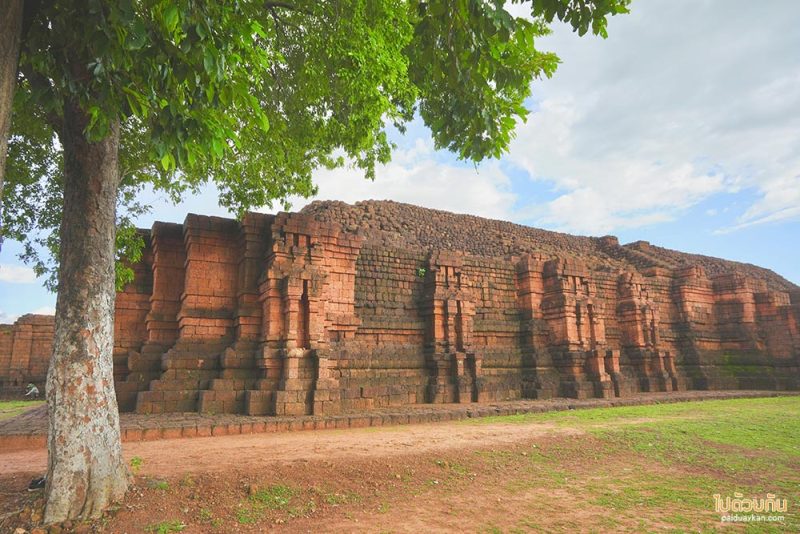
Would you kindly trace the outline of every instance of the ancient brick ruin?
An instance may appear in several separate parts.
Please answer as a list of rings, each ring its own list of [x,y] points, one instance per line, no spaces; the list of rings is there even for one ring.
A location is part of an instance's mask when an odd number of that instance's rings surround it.
[[[183,224],[156,223],[145,235],[147,244],[142,261],[135,265],[136,279],[117,298],[114,362],[117,393],[121,410],[149,413],[192,411],[262,415],[328,414],[407,404],[480,402],[526,398],[625,396],[637,392],[697,389],[800,389],[800,289],[771,271],[749,265],[673,251],[639,242],[621,246],[615,237],[576,237],[518,225],[389,202],[370,201],[361,203],[315,202],[298,213],[247,214],[241,222],[189,214]],[[52,321],[29,316],[0,331],[0,381],[42,380],[47,351],[40,347],[52,330]]]
[[[0,324],[0,396],[17,396],[23,394],[28,383],[35,383],[43,393],[49,360],[51,355],[54,330],[53,316],[45,315],[30,315],[21,316],[13,325]]]

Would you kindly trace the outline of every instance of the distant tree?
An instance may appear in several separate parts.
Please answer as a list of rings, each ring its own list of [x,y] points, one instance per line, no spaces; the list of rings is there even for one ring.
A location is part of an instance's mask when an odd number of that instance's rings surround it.
[[[507,148],[517,123],[528,115],[524,106],[533,78],[553,75],[559,58],[535,49],[535,39],[546,34],[554,17],[571,24],[576,31],[605,35],[607,16],[626,12],[629,0],[533,0],[530,19],[511,17],[500,0],[363,0],[319,1],[77,0],[45,2],[0,0],[0,14],[11,29],[0,36],[0,127],[7,128],[11,96],[16,88],[3,234],[27,242],[26,257],[41,272],[48,270],[47,258],[37,257],[37,245],[46,245],[57,254],[56,334],[47,385],[49,428],[45,523],[95,516],[126,492],[128,479],[121,453],[118,411],[113,387],[112,360],[115,282],[123,283],[132,273],[114,270],[120,250],[134,257],[141,245],[127,221],[145,208],[136,203],[136,194],[147,184],[176,198],[211,181],[221,190],[221,203],[239,212],[296,194],[313,195],[312,170],[350,163],[373,179],[376,165],[389,161],[392,147],[385,131],[390,124],[400,129],[418,113],[431,130],[436,145],[473,161],[499,156]]]

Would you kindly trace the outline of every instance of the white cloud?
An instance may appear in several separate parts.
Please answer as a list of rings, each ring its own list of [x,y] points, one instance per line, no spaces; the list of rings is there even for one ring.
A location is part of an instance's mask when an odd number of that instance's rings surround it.
[[[15,284],[30,284],[36,282],[36,276],[34,272],[31,268],[23,266],[3,263],[4,264],[0,264],[0,282],[3,282]]]
[[[776,177],[761,185],[761,197],[738,218],[739,223],[727,228],[718,229],[718,233],[728,233],[739,229],[770,222],[793,219],[800,219],[800,175],[791,177],[785,176]]]
[[[402,138],[401,143],[408,146],[394,150],[390,164],[376,167],[376,177],[374,181],[367,180],[361,170],[349,167],[344,167],[332,170],[319,169],[314,172],[314,182],[320,191],[314,198],[290,197],[291,211],[298,211],[314,200],[338,200],[350,203],[371,199],[380,200],[387,199],[433,208],[508,220],[513,217],[513,208],[518,196],[511,191],[511,181],[496,161],[486,163],[478,167],[468,164],[459,163],[449,154],[436,153],[432,139],[420,120],[416,120],[409,125],[409,132],[415,132],[418,136]],[[137,225],[148,228],[154,220],[182,222],[186,214],[190,212],[229,217],[234,215],[218,205],[218,190],[212,185],[207,185],[199,195],[187,196],[177,208],[151,191],[147,190],[143,199],[153,207],[152,212],[138,219]],[[273,212],[282,208],[277,202],[271,207],[256,211]]]
[[[351,203],[361,200],[374,199],[387,199],[456,212],[467,213],[493,218],[507,219],[511,217],[513,207],[517,197],[511,190],[511,181],[496,161],[477,167],[442,163],[433,157],[433,149],[429,140],[417,138],[411,148],[395,152],[392,162],[375,170],[377,175],[375,182],[364,179],[362,171],[346,168],[331,170],[320,170],[315,173],[315,182],[319,187],[319,193],[313,200],[339,200]],[[298,210],[312,200],[292,198],[293,210]]]
[[[794,30],[800,19],[800,3],[790,0],[770,3],[770,10],[746,0],[714,1],[677,0],[633,3],[632,14],[611,18],[608,40],[585,36],[581,38],[559,25],[553,35],[537,42],[540,49],[557,51],[563,62],[553,79],[533,83],[538,106],[526,124],[521,125],[507,160],[528,172],[532,179],[552,185],[558,196],[547,203],[523,209],[519,214],[530,222],[571,231],[596,234],[674,219],[684,210],[719,193],[753,189],[755,202],[740,215],[737,228],[767,222],[800,218],[800,91],[800,56],[785,51],[800,49],[800,34]]]
[[[11,324],[19,318],[19,315],[15,315],[4,312],[6,311],[0,310],[0,324]]]
[[[0,310],[0,324],[12,324],[22,315],[18,314],[7,313],[3,310]],[[55,315],[55,308],[51,306],[43,306],[27,313],[45,315]]]

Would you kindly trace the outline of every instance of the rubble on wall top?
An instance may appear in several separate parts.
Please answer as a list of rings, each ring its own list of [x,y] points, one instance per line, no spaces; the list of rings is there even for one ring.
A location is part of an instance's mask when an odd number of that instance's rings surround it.
[[[671,272],[699,265],[708,276],[736,273],[764,281],[771,290],[792,291],[800,288],[770,270],[752,265],[701,255],[685,253],[660,247],[641,240],[622,246],[615,236],[590,237],[578,236],[470,215],[459,214],[391,201],[368,200],[349,204],[339,201],[314,201],[300,211],[322,222],[337,222],[345,232],[363,235],[367,245],[427,250],[437,249],[458,250],[476,256],[500,258],[533,254],[580,259],[594,270],[618,271],[635,270],[643,272],[663,269]]]

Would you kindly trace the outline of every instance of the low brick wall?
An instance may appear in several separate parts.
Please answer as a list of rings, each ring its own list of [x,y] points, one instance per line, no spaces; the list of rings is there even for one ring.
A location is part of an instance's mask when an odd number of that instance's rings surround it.
[[[772,397],[800,394],[763,391],[700,392],[644,393],[621,399],[562,399],[513,401],[465,406],[452,404],[420,406],[408,406],[397,409],[386,409],[354,414],[324,416],[260,417],[226,414],[212,416],[197,414],[167,414],[159,415],[121,414],[122,441],[127,442],[296,431],[357,428],[455,421],[474,418],[584,409],[661,404],[681,402]],[[0,422],[0,450],[7,451],[42,448],[46,447],[47,412],[44,406],[9,421]]]

